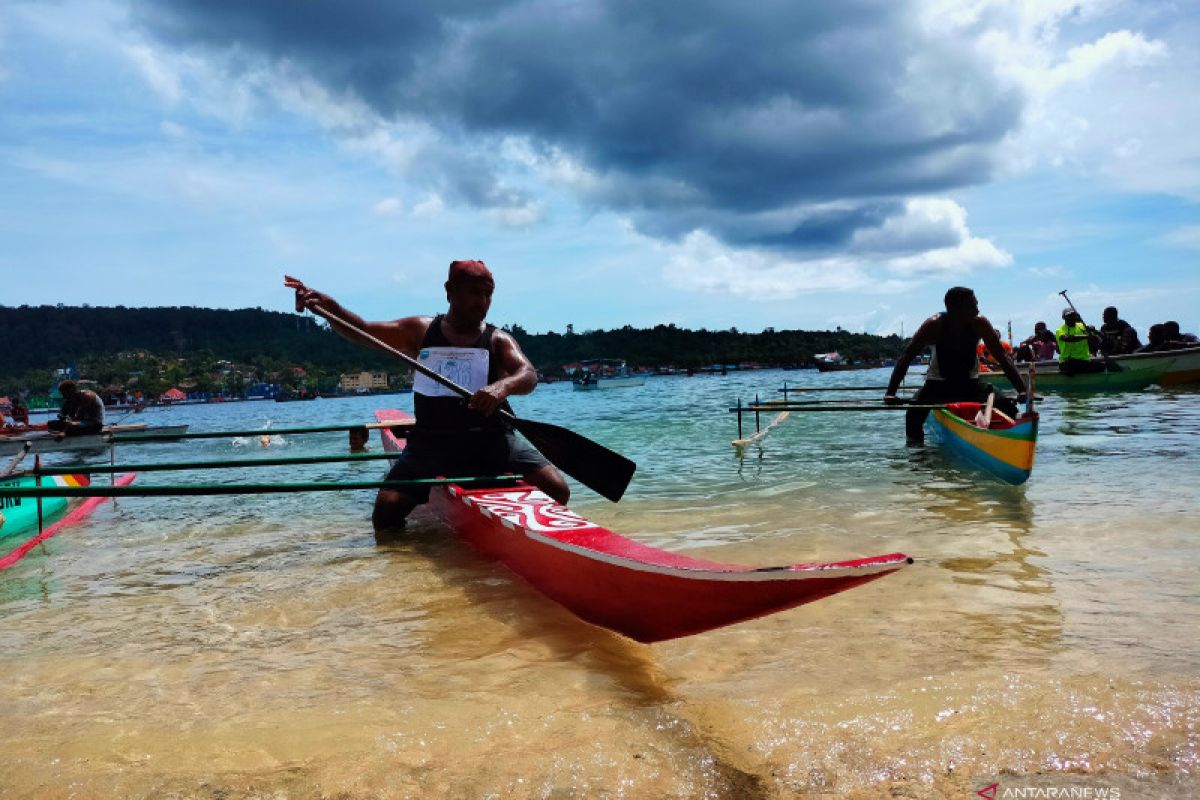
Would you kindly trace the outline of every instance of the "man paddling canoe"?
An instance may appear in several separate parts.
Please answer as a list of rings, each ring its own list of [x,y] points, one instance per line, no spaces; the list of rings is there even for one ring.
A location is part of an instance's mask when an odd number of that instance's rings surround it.
[[[986,402],[987,396],[995,391],[988,383],[978,380],[979,368],[976,346],[980,338],[1023,400],[1026,390],[1025,384],[1002,345],[997,332],[987,318],[979,314],[978,302],[973,291],[965,287],[954,287],[947,291],[944,299],[946,310],[929,318],[920,326],[896,364],[887,387],[884,402],[890,404],[898,403],[896,392],[908,370],[910,363],[928,347],[934,348],[924,384],[912,398],[913,404],[933,404],[953,402]],[[906,435],[910,443],[917,444],[924,442],[923,427],[930,410],[913,408],[906,413]],[[998,394],[993,402],[995,408],[1013,418],[1018,415],[1017,403]]]
[[[348,340],[371,347],[377,347],[353,328],[358,328],[474,392],[467,402],[421,373],[414,375],[415,425],[408,438],[408,445],[388,475],[388,480],[495,475],[512,471],[521,475],[560,504],[567,504],[570,490],[561,474],[536,449],[517,439],[512,429],[496,412],[506,406],[507,396],[529,394],[537,387],[536,371],[511,334],[484,322],[492,301],[495,280],[483,261],[453,261],[445,285],[449,307],[445,315],[407,317],[388,322],[367,322],[326,295],[290,278],[284,284],[296,290],[297,310],[307,308],[328,320],[333,330]],[[377,495],[372,520],[377,533],[401,527],[413,507],[428,500],[428,490],[384,490]]]

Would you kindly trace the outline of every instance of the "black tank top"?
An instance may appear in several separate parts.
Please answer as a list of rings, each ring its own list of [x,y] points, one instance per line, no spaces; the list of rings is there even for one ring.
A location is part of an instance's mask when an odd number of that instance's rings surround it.
[[[970,381],[978,376],[978,362],[976,346],[977,342],[971,337],[969,331],[964,335],[960,332],[957,336],[950,330],[944,311],[939,316],[941,321],[938,336],[935,342],[933,356],[928,378],[932,380],[938,379],[954,383],[960,383]]]
[[[429,396],[414,392],[415,430],[427,434],[454,434],[488,432],[501,432],[507,429],[498,413],[487,418],[466,407],[466,398],[459,397]],[[488,324],[475,342],[465,347],[451,344],[442,331],[441,325],[444,315],[438,315],[431,323],[421,343],[421,348],[442,347],[465,349],[482,349],[488,352],[488,375],[487,380],[489,384],[499,379],[500,371],[493,347],[495,326]]]

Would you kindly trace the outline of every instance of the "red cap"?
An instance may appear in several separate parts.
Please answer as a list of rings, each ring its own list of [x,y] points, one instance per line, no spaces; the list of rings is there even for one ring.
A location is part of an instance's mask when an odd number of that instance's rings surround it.
[[[490,271],[483,261],[475,260],[456,260],[450,263],[448,282],[455,282],[470,279],[477,279],[485,281],[494,287],[494,279]]]

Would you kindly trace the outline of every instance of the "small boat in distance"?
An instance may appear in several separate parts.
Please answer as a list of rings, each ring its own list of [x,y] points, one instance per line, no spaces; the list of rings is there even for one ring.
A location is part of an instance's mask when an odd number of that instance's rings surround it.
[[[641,642],[650,643],[695,634],[802,605],[883,577],[912,563],[902,552],[838,562],[752,567],[705,560],[658,549],[621,536],[560,505],[534,487],[519,481],[488,488],[450,484],[432,488],[428,505],[437,516],[484,555],[496,559],[543,594],[586,621]],[[406,444],[390,427],[380,427],[385,451],[400,453]],[[376,413],[378,422],[406,425],[412,416],[400,411],[379,409]]]
[[[614,388],[627,388],[641,386],[645,383],[645,375],[631,372],[623,359],[589,359],[580,361],[580,369],[573,379],[573,389],[578,390],[609,389]]]
[[[862,361],[854,362],[841,356],[837,351],[826,353],[819,353],[814,355],[817,369],[822,372],[861,370],[878,368],[883,365],[878,361]]]

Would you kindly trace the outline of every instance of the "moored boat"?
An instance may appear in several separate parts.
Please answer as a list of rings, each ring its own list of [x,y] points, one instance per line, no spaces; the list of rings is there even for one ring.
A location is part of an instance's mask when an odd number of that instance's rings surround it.
[[[1043,361],[1036,364],[1039,388],[1048,391],[1071,392],[1136,391],[1154,384],[1166,387],[1200,382],[1200,346],[1170,350],[1129,354],[1093,359],[1095,363],[1105,365],[1105,371],[1070,375],[1060,374],[1058,361]],[[997,372],[981,373],[981,378],[995,384],[1004,382],[1004,374]],[[1028,368],[1025,364],[1017,363],[1018,371],[1025,375]]]
[[[894,572],[912,561],[902,552],[840,562],[757,568],[698,559],[647,546],[621,536],[563,507],[532,486],[519,484],[489,488],[466,488],[452,484],[432,489],[429,504],[434,513],[483,554],[496,559],[535,588],[586,621],[643,642],[655,642],[698,633],[795,607],[863,584]],[[405,445],[389,428],[380,428],[385,450],[399,453]],[[409,420],[405,412],[386,410],[375,412],[381,422]]]
[[[988,427],[980,427],[975,421],[983,406],[976,402],[949,403],[944,409],[933,409],[926,426],[936,441],[954,456],[963,459],[1008,483],[1018,485],[1027,481],[1032,471],[1035,455],[1039,420],[1036,412],[1030,411],[1013,420],[995,411],[990,416]],[[1042,375],[1038,371],[1037,378],[1040,390]]]
[[[645,383],[646,375],[630,372],[625,361],[618,359],[589,359],[581,362],[581,370],[573,379],[573,389],[578,390],[588,390],[637,387]]]
[[[15,454],[25,450],[31,454],[103,448],[116,441],[123,443],[136,443],[140,439],[162,440],[162,437],[186,434],[189,426],[185,424],[160,426],[132,425],[118,425],[106,427],[102,433],[76,436],[62,437],[44,429],[39,430],[27,429],[9,434],[0,434],[0,456]]]

